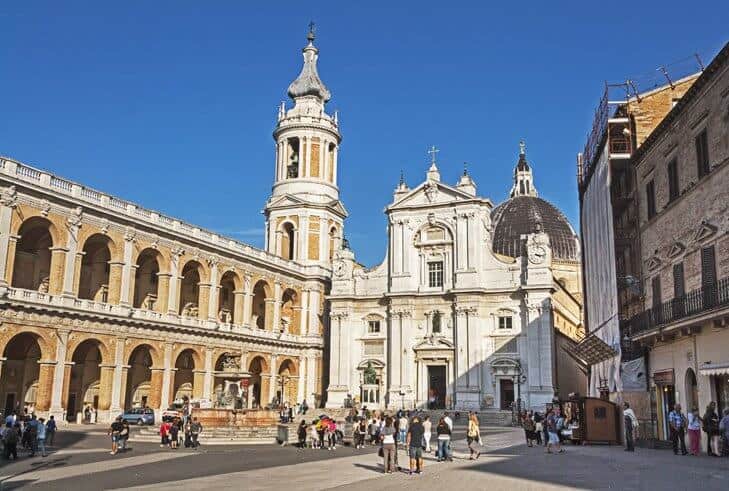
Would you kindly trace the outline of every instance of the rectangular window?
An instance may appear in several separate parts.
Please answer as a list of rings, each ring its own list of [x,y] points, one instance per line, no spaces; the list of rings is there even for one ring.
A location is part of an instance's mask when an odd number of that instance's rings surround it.
[[[669,198],[669,202],[671,202],[678,198],[679,194],[679,177],[677,164],[677,160],[675,159],[668,164],[668,176]]]
[[[512,327],[512,317],[510,316],[500,316],[499,319],[499,329],[511,329]]]
[[[661,305],[661,287],[660,276],[657,276],[652,279],[652,305],[654,309]]]
[[[656,215],[655,196],[655,190],[654,181],[652,180],[647,183],[645,188],[646,190],[647,216],[649,220]]]
[[[698,177],[701,178],[710,173],[710,167],[708,143],[707,129],[705,129],[695,137],[695,142],[697,162]]]
[[[429,287],[443,287],[443,264],[442,260],[437,262],[428,262],[428,275]]]
[[[710,308],[716,305],[718,300],[717,279],[715,256],[715,250],[713,245],[708,247],[702,248],[701,253],[702,288],[703,292],[703,304],[704,308]]]
[[[380,332],[380,321],[378,320],[372,320],[368,321],[368,333],[371,334],[379,334]]]

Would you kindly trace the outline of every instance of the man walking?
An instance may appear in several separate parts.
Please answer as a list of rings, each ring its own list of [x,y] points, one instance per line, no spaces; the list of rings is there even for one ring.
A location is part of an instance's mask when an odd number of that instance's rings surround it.
[[[399,419],[398,423],[399,437],[399,441],[402,445],[406,443],[406,436],[408,429],[408,421],[407,417],[403,414]]]
[[[674,405],[674,409],[669,413],[669,423],[671,434],[671,438],[673,445],[673,451],[675,455],[678,455],[679,447],[679,442],[682,455],[687,455],[687,453],[685,442],[685,438],[686,418],[681,412],[681,405],[678,403]]]
[[[51,415],[48,422],[46,424],[46,436],[47,434],[46,440],[49,446],[53,446],[54,442],[54,438],[57,427],[56,422],[53,415]]]
[[[40,449],[42,457],[47,457],[45,445],[46,437],[46,429],[45,422],[44,418],[39,418],[37,426],[37,443],[36,447]]]
[[[407,431],[406,442],[408,447],[409,463],[409,474],[412,475],[414,473],[421,474],[423,467],[423,446],[424,428],[418,416],[413,417],[412,423]]]
[[[624,412],[624,418],[625,434],[626,446],[625,451],[634,451],[634,436],[633,434],[634,430],[638,428],[638,421],[636,416],[634,412],[630,407],[628,402],[623,402]]]
[[[203,429],[197,418],[195,417],[192,422],[190,426],[190,430],[192,441],[192,448],[196,450],[199,444],[198,439]]]
[[[450,430],[452,436],[453,429],[453,421],[450,416],[449,412],[444,412],[444,421],[448,426]],[[452,437],[448,442],[448,443],[445,449],[446,451],[446,458],[450,461],[452,461],[452,449],[451,445]]]

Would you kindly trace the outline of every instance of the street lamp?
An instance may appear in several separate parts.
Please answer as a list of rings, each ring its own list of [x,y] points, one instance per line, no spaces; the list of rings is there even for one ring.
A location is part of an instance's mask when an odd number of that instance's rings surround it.
[[[401,397],[401,409],[404,410],[404,403],[405,391],[402,389],[400,389],[399,393]]]

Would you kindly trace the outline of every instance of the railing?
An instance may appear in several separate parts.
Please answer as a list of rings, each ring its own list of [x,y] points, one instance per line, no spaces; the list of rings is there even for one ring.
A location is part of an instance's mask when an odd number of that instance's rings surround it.
[[[697,315],[729,306],[729,276],[713,284],[689,292],[683,296],[669,300],[633,316],[630,320],[630,334],[634,335],[660,327]]]
[[[611,135],[609,149],[610,147],[610,154],[630,154],[632,150],[631,149],[631,142],[629,138],[621,136],[620,137],[612,136]]]

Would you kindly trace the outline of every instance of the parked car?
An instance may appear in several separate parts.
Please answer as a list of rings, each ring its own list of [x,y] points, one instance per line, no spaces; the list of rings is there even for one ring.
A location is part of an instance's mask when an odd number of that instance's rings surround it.
[[[122,418],[127,420],[130,424],[147,425],[154,425],[155,421],[154,414],[154,410],[147,408],[133,408],[128,410],[121,414]]]

